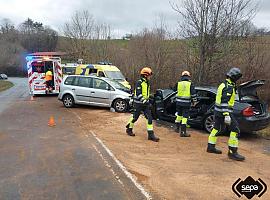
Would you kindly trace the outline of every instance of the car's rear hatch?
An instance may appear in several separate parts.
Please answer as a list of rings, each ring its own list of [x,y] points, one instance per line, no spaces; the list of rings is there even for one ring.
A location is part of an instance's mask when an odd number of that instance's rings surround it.
[[[258,116],[265,115],[267,112],[267,104],[261,100],[260,100],[258,96],[257,89],[265,84],[265,80],[252,80],[254,81],[249,81],[241,84],[238,88],[239,101],[242,102],[249,103],[252,107],[255,115]]]

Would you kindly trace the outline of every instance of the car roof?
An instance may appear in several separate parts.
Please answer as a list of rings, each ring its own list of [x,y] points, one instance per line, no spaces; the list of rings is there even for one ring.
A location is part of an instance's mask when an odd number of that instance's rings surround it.
[[[209,91],[215,93],[217,93],[217,87],[211,86],[199,86],[195,87],[195,89],[200,90],[204,90]]]
[[[91,75],[69,75],[66,77],[87,77],[98,78],[104,80],[110,81],[112,79],[105,77],[100,77],[94,74],[89,74]]]

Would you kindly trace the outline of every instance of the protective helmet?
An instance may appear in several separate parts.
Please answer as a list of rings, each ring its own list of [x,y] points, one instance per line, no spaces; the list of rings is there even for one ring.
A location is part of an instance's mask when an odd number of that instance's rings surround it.
[[[242,76],[241,70],[238,68],[234,67],[232,68],[228,71],[226,75],[228,76],[226,77],[228,77],[234,82],[235,82],[241,78]]]
[[[191,76],[189,71],[183,71],[182,74],[182,76],[189,76],[190,77]]]
[[[151,68],[147,67],[145,67],[141,70],[140,74],[146,76],[151,76],[153,74]]]

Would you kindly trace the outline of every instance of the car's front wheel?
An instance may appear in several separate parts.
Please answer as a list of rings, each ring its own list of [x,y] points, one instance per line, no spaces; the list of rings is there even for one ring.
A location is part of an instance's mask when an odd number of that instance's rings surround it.
[[[73,95],[67,94],[63,97],[63,103],[66,108],[70,108],[74,106],[75,102],[74,104],[74,98],[71,96]]]
[[[126,101],[123,99],[117,99],[114,101],[113,108],[114,108],[116,112],[126,112],[127,108],[128,110],[128,105],[127,101]]]

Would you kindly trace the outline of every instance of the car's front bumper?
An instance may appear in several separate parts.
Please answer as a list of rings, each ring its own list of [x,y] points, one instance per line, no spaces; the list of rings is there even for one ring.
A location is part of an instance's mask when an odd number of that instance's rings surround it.
[[[58,94],[58,100],[61,101],[62,101],[63,95],[61,92]]]
[[[266,128],[270,123],[270,113],[268,113],[262,116],[257,116],[247,117],[239,119],[238,118],[239,125],[241,132],[249,132],[258,131]]]

